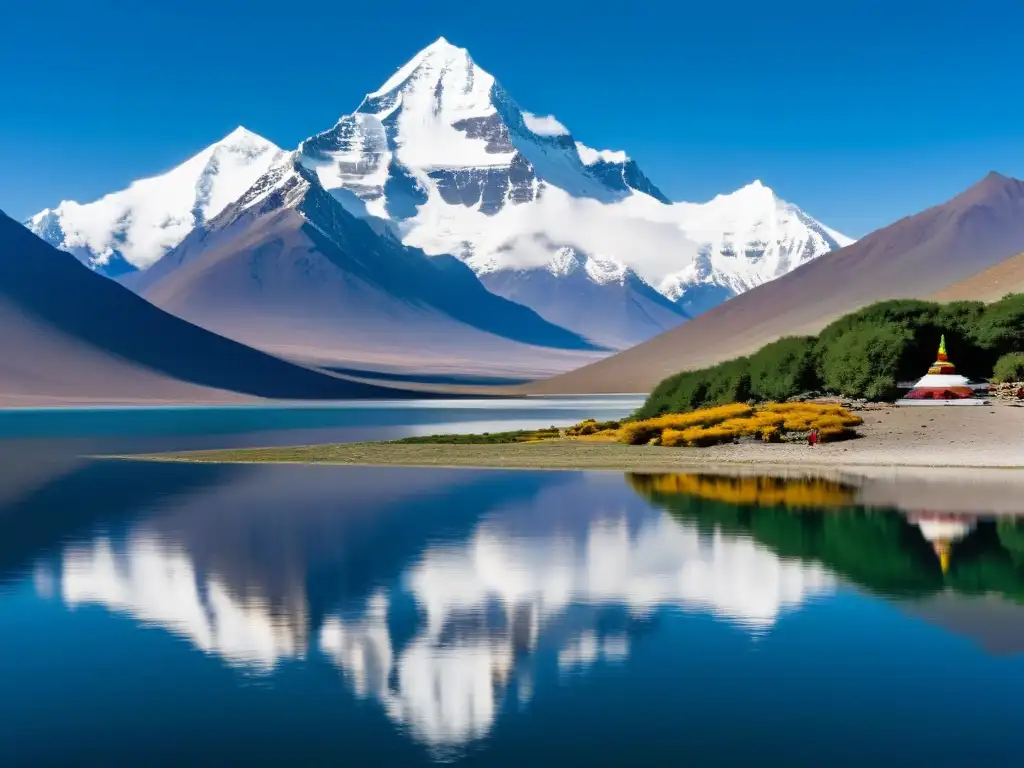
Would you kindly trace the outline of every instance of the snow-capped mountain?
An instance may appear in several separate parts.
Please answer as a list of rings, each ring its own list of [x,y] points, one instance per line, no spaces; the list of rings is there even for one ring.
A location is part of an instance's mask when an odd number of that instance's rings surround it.
[[[52,245],[73,254],[96,271],[112,277],[148,267],[181,242],[190,231],[214,217],[243,193],[275,162],[286,154],[271,142],[241,127],[166,173],[134,182],[127,188],[86,204],[65,200],[53,209],[45,209],[24,222],[28,228]]]
[[[682,322],[687,306],[696,311],[774,277],[849,240],[824,227],[758,183],[705,204],[672,204],[624,151],[595,150],[577,141],[555,117],[535,115],[520,108],[490,74],[480,68],[466,52],[441,38],[419,53],[334,127],[301,143],[298,161],[356,215],[387,219],[404,242],[432,254],[455,254],[472,266],[492,290],[527,304],[546,317],[603,343],[630,344]],[[567,250],[613,268],[611,273],[631,274],[632,279],[616,281],[626,303],[640,301],[635,292],[654,285],[685,312],[669,310],[608,335],[598,317],[601,307],[584,297],[583,281],[607,287],[605,268],[565,272],[558,267]],[[523,283],[550,282],[551,276],[571,277],[577,289],[523,291]]]
[[[111,277],[153,264],[194,230],[223,237],[223,226],[208,226],[231,203],[267,187],[279,192],[286,176],[294,188],[326,190],[348,215],[366,220],[373,231],[433,257],[456,257],[473,269],[492,292],[531,307],[539,316],[603,347],[625,348],[658,334],[733,295],[770,280],[850,240],[779,199],[759,182],[702,204],[672,203],[625,152],[594,149],[578,141],[556,117],[524,111],[465,51],[441,38],[423,50],[328,130],[303,141],[292,156],[242,128],[165,175],[136,182],[130,188],[84,206],[70,201],[36,215],[26,224],[36,233]],[[160,274],[197,254],[196,242],[161,265]],[[155,278],[130,275],[126,284],[154,288]],[[324,202],[318,195],[316,209],[323,214]]]
[[[758,180],[734,193],[717,197],[705,204],[679,203],[671,207],[682,227],[701,246],[697,257],[682,270],[665,276],[658,285],[660,291],[681,305],[693,316],[733,296],[788,273],[802,264],[832,250],[851,244],[853,240],[821,224],[795,206],[780,199]]]
[[[313,174],[289,152],[222,213],[196,229],[151,268],[130,276],[124,283],[161,308],[222,335],[282,356],[326,367],[417,370],[449,374],[517,373],[526,376],[541,376],[572,368],[603,355],[604,350],[574,333],[542,319],[530,309],[489,292],[469,267],[453,256],[431,257],[402,243],[380,219],[359,219],[324,189]]]

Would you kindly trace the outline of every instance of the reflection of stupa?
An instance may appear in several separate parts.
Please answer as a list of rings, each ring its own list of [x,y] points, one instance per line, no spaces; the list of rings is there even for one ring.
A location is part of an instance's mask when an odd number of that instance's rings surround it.
[[[979,404],[983,401],[974,398],[974,390],[967,378],[956,373],[955,366],[949,361],[946,350],[944,334],[941,338],[937,359],[929,368],[926,375],[919,380],[900,403],[905,404],[926,404],[930,401],[939,401],[944,404],[949,401],[959,404]]]
[[[943,573],[948,572],[950,554],[952,545],[967,536],[977,526],[977,516],[958,514],[920,513],[908,516],[909,521],[917,525],[925,539],[931,543],[938,557]]]

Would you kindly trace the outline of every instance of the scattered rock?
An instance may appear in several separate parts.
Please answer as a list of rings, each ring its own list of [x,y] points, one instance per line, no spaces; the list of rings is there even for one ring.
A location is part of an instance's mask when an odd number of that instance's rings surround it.
[[[1015,382],[999,384],[993,384],[990,388],[988,394],[989,397],[1005,402],[1015,403],[1024,402],[1024,398],[1018,396],[1024,389],[1024,381],[1021,382]]]

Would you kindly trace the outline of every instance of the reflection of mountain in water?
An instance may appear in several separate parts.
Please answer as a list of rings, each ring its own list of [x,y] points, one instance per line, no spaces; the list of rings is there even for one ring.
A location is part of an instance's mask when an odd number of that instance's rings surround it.
[[[544,473],[416,473],[390,474],[346,469],[274,468],[252,473],[131,527],[124,537],[99,536],[88,544],[67,547],[61,559],[59,592],[70,606],[94,602],[166,629],[232,664],[269,672],[283,659],[306,656],[311,644],[342,670],[357,696],[376,699],[388,716],[423,741],[440,748],[458,746],[489,732],[508,693],[528,702],[539,653],[548,653],[565,672],[625,659],[637,635],[654,627],[663,608],[707,612],[751,631],[766,631],[785,610],[832,589],[833,579],[821,565],[786,561],[749,537],[700,529],[654,510],[615,477]],[[364,493],[367,476],[377,483],[377,494]],[[447,485],[431,488],[430,478],[440,476]]]
[[[321,647],[345,670],[358,694],[378,697],[391,718],[408,725],[424,740],[439,745],[459,743],[484,735],[496,715],[502,691],[518,659],[553,637],[563,668],[626,657],[629,635],[602,633],[595,629],[601,609],[619,609],[638,619],[666,607],[707,611],[753,629],[769,628],[783,609],[798,605],[815,594],[832,590],[832,578],[819,565],[784,562],[753,540],[715,533],[703,536],[696,527],[635,507],[616,514],[596,514],[577,535],[556,527],[519,536],[508,533],[505,516],[494,516],[480,525],[468,541],[429,548],[403,578],[423,615],[423,627],[406,647],[396,649],[388,629],[387,597],[380,593],[369,599],[364,616],[356,620],[328,619],[321,631]],[[600,510],[601,497],[588,495],[578,499]],[[542,502],[539,509],[555,510]]]
[[[305,648],[308,616],[304,596],[300,591],[287,605],[274,607],[258,596],[246,598],[233,594],[223,580],[214,575],[204,577],[198,573],[187,552],[142,529],[134,532],[119,552],[105,536],[87,545],[72,546],[64,553],[60,585],[63,599],[70,606],[97,602],[111,609],[126,612],[145,623],[160,626],[186,638],[201,650],[216,654],[229,663],[244,665],[259,670],[269,670],[281,659],[303,655]]]

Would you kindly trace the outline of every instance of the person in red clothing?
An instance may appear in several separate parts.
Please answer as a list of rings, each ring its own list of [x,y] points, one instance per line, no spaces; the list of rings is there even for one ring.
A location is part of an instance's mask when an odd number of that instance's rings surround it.
[[[808,442],[809,446],[813,447],[817,444],[819,436],[816,428],[811,430],[808,436]]]

